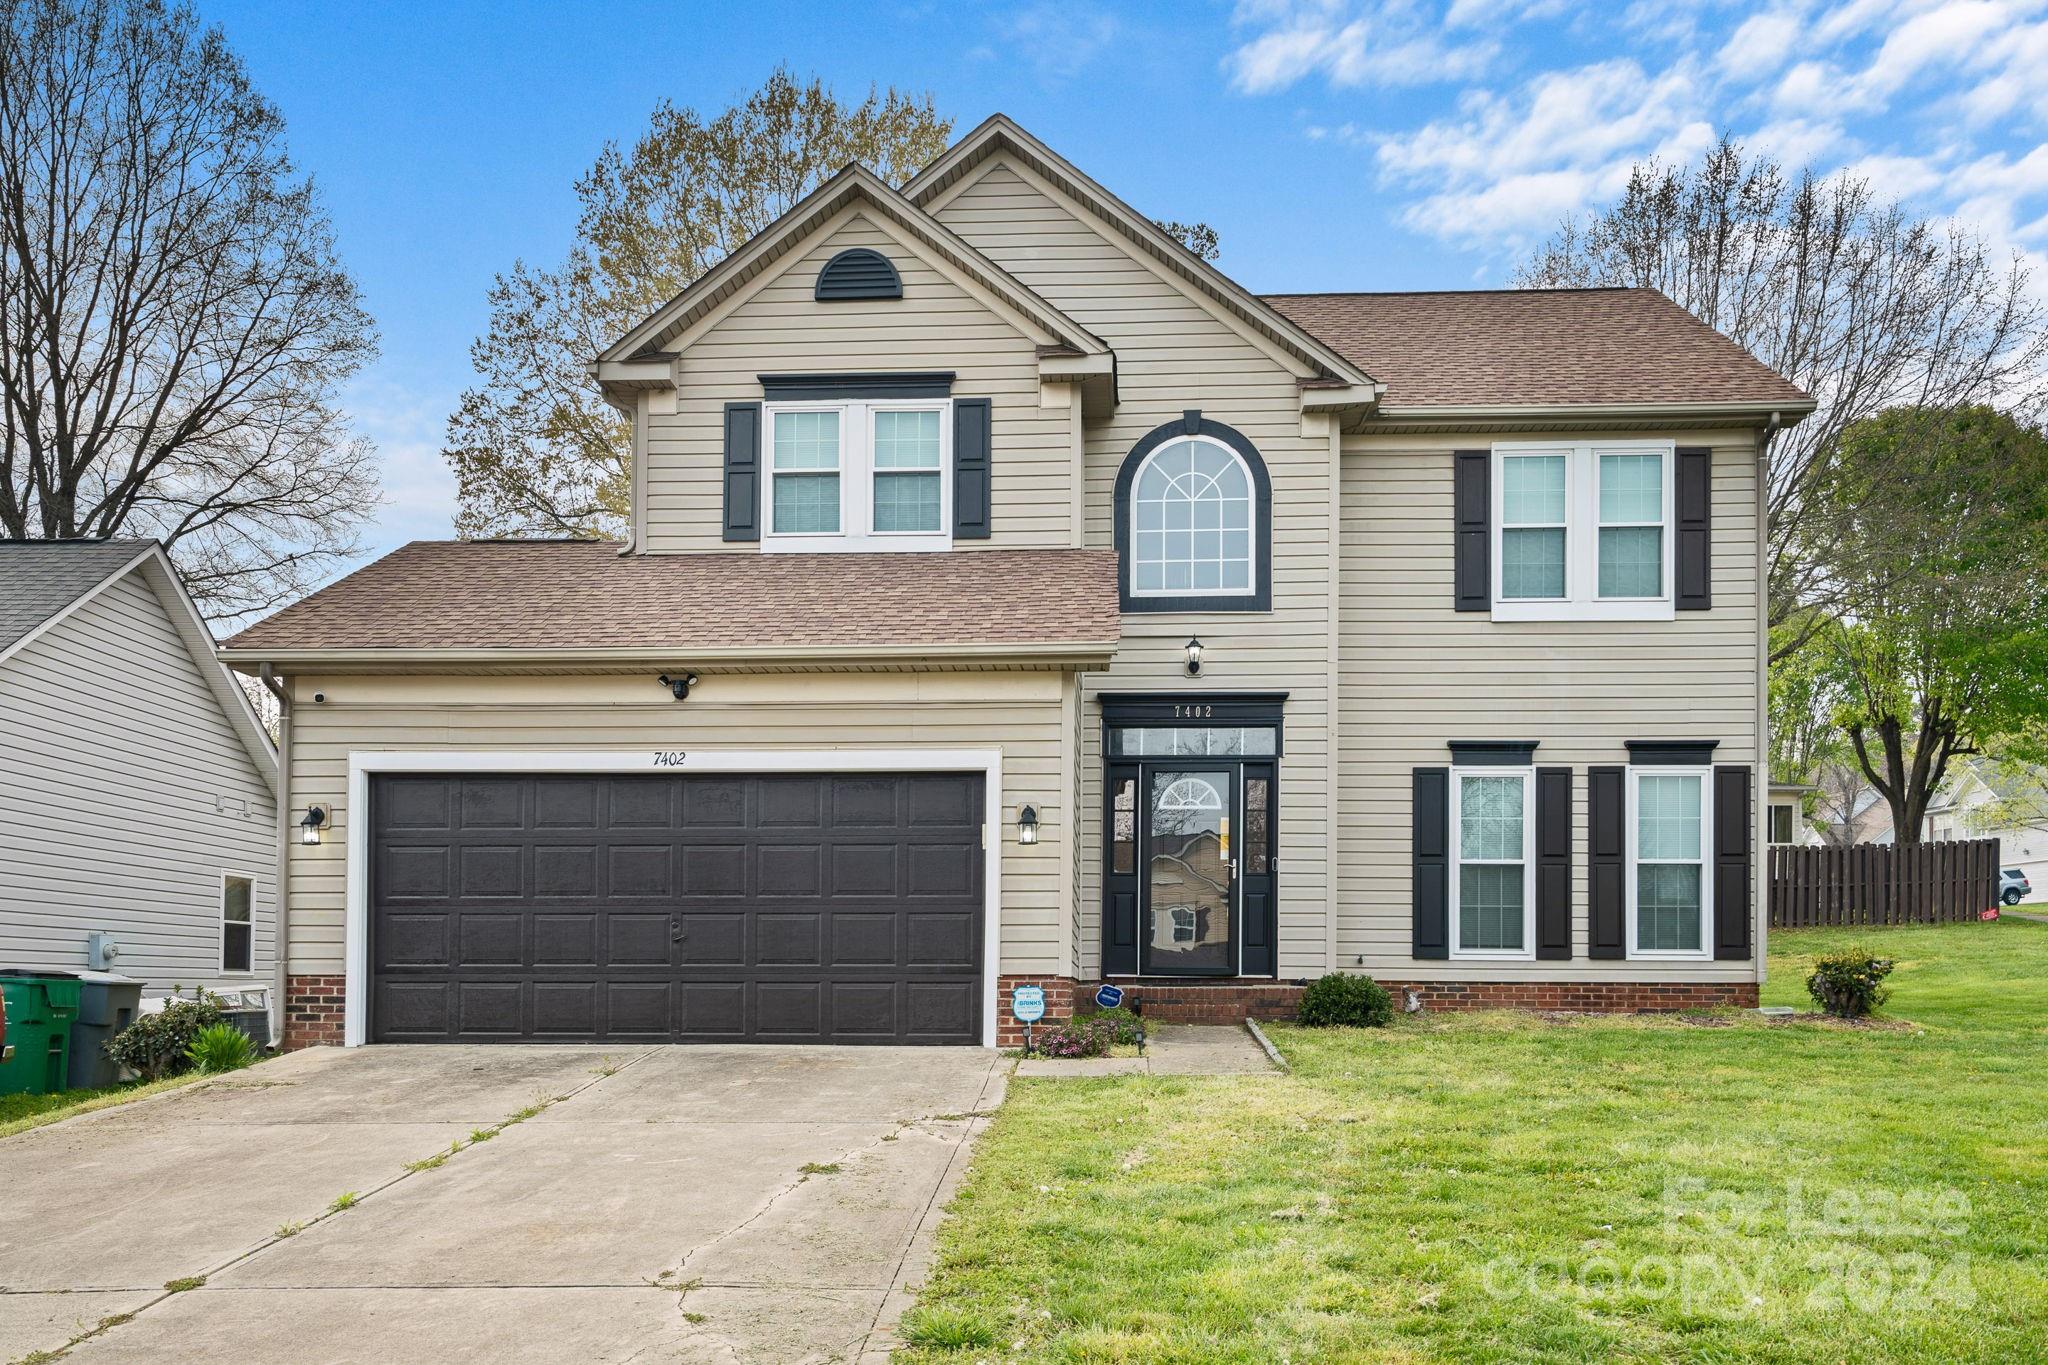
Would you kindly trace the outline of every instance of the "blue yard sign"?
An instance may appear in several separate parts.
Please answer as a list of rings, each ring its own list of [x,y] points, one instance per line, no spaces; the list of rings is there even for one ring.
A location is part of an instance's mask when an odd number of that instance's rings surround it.
[[[1094,997],[1097,1005],[1105,1009],[1117,1008],[1122,1004],[1124,997],[1123,990],[1111,984],[1106,983],[1100,986]]]
[[[1012,990],[1012,1011],[1015,1018],[1025,1024],[1031,1024],[1040,1020],[1045,1014],[1045,1002],[1043,988],[1033,985],[1019,985]]]

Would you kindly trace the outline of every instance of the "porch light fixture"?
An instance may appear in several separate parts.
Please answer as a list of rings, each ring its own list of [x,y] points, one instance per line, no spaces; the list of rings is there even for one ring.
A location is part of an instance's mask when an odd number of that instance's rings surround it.
[[[1039,818],[1035,807],[1027,804],[1021,807],[1018,818],[1018,841],[1020,845],[1033,845],[1038,842],[1039,832]]]
[[[699,680],[696,674],[687,671],[672,677],[667,674],[660,675],[658,682],[670,689],[675,700],[680,701],[687,700],[691,686]]]
[[[318,806],[311,806],[299,824],[301,835],[301,844],[309,846],[316,846],[322,843],[321,829],[328,823],[328,815],[326,810]]]
[[[1189,677],[1200,676],[1204,646],[1198,637],[1191,637],[1185,646],[1186,664],[1186,672]]]

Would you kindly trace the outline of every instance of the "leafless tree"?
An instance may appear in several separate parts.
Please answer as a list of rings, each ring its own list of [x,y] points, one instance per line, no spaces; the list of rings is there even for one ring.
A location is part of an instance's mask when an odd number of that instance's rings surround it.
[[[1769,444],[1770,595],[1773,626],[1798,618],[1816,624],[1847,606],[1831,568],[1847,529],[1831,506],[1808,495],[1825,473],[1843,429],[1890,407],[1948,408],[1989,402],[2025,420],[2041,412],[2048,321],[2018,257],[2003,262],[1981,238],[1960,227],[1915,217],[1877,195],[1868,181],[1845,175],[1788,174],[1780,164],[1725,138],[1697,167],[1675,167],[1652,161],[1635,169],[1619,202],[1581,222],[1569,221],[1521,267],[1516,282],[1528,287],[1619,285],[1655,287],[1745,347],[1760,360],[1807,390],[1820,404],[1813,416],[1773,437]],[[1773,639],[1778,654],[1797,648],[1803,636],[1792,630]]]
[[[0,36],[0,531],[16,539],[149,535],[165,540],[209,616],[232,617],[276,605],[354,547],[354,531],[378,503],[373,452],[352,436],[334,402],[337,387],[373,355],[376,339],[312,186],[287,158],[281,114],[257,92],[217,29],[202,29],[190,10],[153,0],[1,0],[8,21]]]

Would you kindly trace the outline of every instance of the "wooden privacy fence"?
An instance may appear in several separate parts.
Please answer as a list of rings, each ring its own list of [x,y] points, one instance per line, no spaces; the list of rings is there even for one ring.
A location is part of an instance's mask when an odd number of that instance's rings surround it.
[[[1998,903],[2000,842],[1993,838],[1901,846],[1865,844],[1842,847],[1771,846],[1768,851],[1770,925],[1776,927],[1887,925],[1973,920]]]

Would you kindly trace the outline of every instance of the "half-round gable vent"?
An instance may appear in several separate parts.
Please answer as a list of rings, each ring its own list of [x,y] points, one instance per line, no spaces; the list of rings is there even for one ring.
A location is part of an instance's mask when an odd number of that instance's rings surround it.
[[[820,271],[815,288],[815,298],[820,301],[901,298],[903,291],[900,276],[890,261],[877,251],[865,248],[852,248],[836,254]]]

